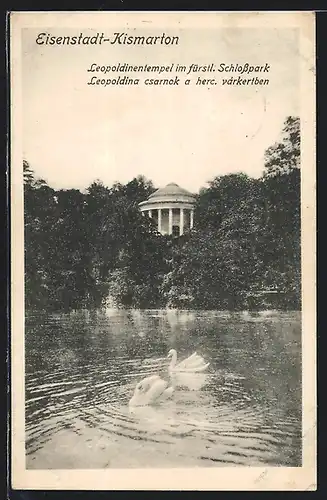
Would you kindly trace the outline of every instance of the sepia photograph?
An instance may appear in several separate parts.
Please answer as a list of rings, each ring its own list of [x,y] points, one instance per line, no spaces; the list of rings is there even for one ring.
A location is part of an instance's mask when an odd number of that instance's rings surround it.
[[[127,473],[124,489],[137,489],[137,471],[143,471],[142,487],[162,488],[160,479],[147,482],[149,472],[166,478],[167,489],[179,483],[176,475],[172,483],[166,474],[176,474],[196,490],[193,474],[209,474],[206,489],[235,489],[235,471],[250,489],[315,489],[315,273],[314,44],[314,15],[310,13],[173,13],[58,13],[15,13],[11,15],[12,155],[12,298],[13,469],[18,487],[81,488],[88,477],[90,489],[120,489],[115,473]],[[100,482],[90,478],[99,471]]]

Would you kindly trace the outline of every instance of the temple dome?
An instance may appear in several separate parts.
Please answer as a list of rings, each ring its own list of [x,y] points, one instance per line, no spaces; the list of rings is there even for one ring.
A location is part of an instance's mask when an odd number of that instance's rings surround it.
[[[183,201],[187,202],[194,203],[195,199],[195,196],[185,189],[180,187],[177,183],[169,183],[164,187],[157,190],[149,196],[148,201],[151,202],[155,202],[160,200],[165,201]]]

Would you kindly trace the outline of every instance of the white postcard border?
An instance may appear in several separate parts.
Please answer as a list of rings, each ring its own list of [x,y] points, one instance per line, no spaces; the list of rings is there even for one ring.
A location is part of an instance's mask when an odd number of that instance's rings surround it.
[[[12,487],[17,489],[78,490],[242,490],[316,490],[316,339],[315,226],[315,14],[311,12],[172,12],[69,12],[13,12],[10,17],[11,44],[10,49],[11,95],[11,290],[11,330],[12,456]],[[25,470],[25,442],[24,409],[25,405],[24,364],[24,264],[23,213],[22,138],[21,28],[43,26],[80,27],[90,26],[94,27],[123,25],[144,26],[144,22],[151,22],[153,27],[233,27],[292,26],[300,28],[301,38],[301,116],[306,117],[301,120],[302,204],[302,298],[303,302],[302,323],[303,397],[303,467],[224,467],[179,469],[41,470]]]

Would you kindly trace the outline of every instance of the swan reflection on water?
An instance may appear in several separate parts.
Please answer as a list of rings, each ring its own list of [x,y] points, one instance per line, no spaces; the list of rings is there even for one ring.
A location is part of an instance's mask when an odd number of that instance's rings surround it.
[[[187,438],[206,437],[208,444],[215,443],[224,438],[233,441],[239,433],[259,424],[263,416],[247,408],[237,409],[225,404],[221,404],[207,391],[197,391],[184,389],[180,390],[176,389],[174,393],[174,397],[156,404],[141,406],[129,406],[129,414],[131,419],[131,425],[135,425],[144,436],[156,436],[160,441],[160,435],[168,439],[174,436]]]
[[[186,388],[192,391],[196,391],[201,389],[208,381],[208,374],[200,373],[184,373],[173,373],[170,375],[172,387],[176,388],[177,387]]]
[[[192,433],[202,427],[204,423],[209,424],[208,417],[210,421],[210,409],[214,405],[209,395],[204,392],[200,395],[192,391],[182,390],[175,389],[173,398],[158,400],[155,404],[141,405],[129,405],[129,415],[148,433],[169,432],[170,435],[184,435]]]

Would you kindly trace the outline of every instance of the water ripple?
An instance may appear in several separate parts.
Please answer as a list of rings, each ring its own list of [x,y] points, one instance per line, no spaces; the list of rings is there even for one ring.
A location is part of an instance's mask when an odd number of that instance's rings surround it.
[[[300,438],[299,415],[291,411],[284,411],[284,407],[274,406],[267,396],[268,389],[262,376],[258,376],[258,386],[253,386],[243,371],[238,371],[237,366],[216,366],[213,359],[207,374],[181,378],[178,382],[172,399],[157,407],[135,408],[132,413],[127,405],[140,378],[156,373],[168,377],[166,356],[132,357],[117,355],[110,357],[102,355],[103,349],[95,346],[91,356],[80,358],[78,348],[71,356],[68,349],[60,361],[54,354],[48,367],[28,371],[26,378],[26,451],[29,468],[60,468],[67,461],[67,467],[93,467],[98,463],[100,467],[156,466],[193,465],[209,466],[226,465],[295,465],[298,458],[296,451]],[[69,369],[63,367],[64,359],[71,359]],[[151,315],[152,322],[161,316]],[[182,327],[190,324],[183,318]],[[264,321],[265,316],[260,316],[260,321]],[[252,325],[247,316],[246,323]]]

